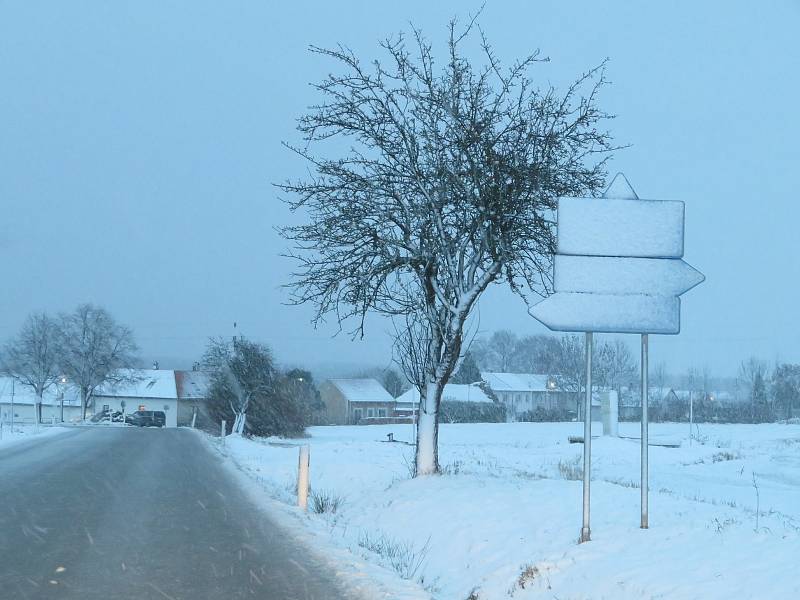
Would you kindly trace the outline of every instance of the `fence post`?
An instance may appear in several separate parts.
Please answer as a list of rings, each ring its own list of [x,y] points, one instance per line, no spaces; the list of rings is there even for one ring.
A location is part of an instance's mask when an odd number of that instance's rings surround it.
[[[226,421],[222,419],[221,424],[221,432],[220,434],[223,446],[225,444],[226,430]]]
[[[304,445],[299,447],[298,477],[297,490],[298,506],[306,512],[307,508],[310,478],[309,474],[310,462],[310,445]]]

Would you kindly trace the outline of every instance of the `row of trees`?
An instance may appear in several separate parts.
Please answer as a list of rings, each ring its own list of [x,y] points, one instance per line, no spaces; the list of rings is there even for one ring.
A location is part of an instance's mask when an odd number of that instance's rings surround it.
[[[490,371],[545,374],[554,378],[560,390],[579,392],[585,380],[584,341],[582,336],[570,334],[560,336],[548,335],[535,335],[519,336],[509,330],[498,330],[486,339],[476,339],[459,369],[474,376],[477,366],[482,370]],[[595,347],[593,359],[593,380],[596,385],[621,392],[623,387],[631,387],[638,379],[639,374],[638,367],[628,346],[619,339],[600,340]]]
[[[138,349],[130,329],[118,323],[105,309],[89,304],[81,304],[74,311],[53,316],[40,311],[29,315],[18,334],[7,342],[0,353],[0,372],[15,379],[19,384],[31,388],[36,398],[36,418],[41,422],[41,405],[44,394],[53,386],[68,383],[79,390],[84,419],[94,393],[100,386],[118,384],[132,377],[129,367],[136,365]]]
[[[229,433],[244,435],[291,437],[301,435],[313,419],[314,413],[322,409],[322,403],[311,374],[303,369],[280,370],[276,364],[272,352],[267,346],[239,337],[235,337],[230,341],[219,338],[211,339],[202,361],[202,367],[210,374],[207,411],[214,424],[225,419]]]

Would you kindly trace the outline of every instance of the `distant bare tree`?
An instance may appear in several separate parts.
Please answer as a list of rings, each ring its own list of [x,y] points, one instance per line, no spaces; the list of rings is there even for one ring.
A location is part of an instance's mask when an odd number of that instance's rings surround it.
[[[289,205],[308,214],[308,223],[283,228],[283,235],[294,243],[300,268],[294,275],[294,300],[317,305],[316,322],[332,312],[340,323],[354,317],[356,334],[363,335],[366,315],[372,311],[392,316],[418,315],[415,325],[428,353],[422,382],[416,459],[418,475],[438,471],[437,429],[441,394],[462,353],[463,328],[478,299],[490,283],[504,281],[523,298],[548,294],[555,241],[554,218],[558,196],[593,195],[604,186],[606,154],[612,149],[609,135],[597,126],[607,116],[596,107],[596,96],[603,83],[602,65],[585,73],[561,95],[553,88],[537,89],[528,74],[542,59],[537,52],[504,69],[483,36],[478,39],[486,65],[474,68],[464,47],[476,29],[471,22],[462,32],[451,22],[445,61],[439,69],[428,41],[415,29],[411,49],[402,36],[381,43],[388,61],[363,63],[343,45],[333,49],[311,48],[313,53],[332,59],[343,71],[314,86],[324,99],[298,122],[305,144],[292,149],[308,162],[313,173],[306,179],[280,186],[295,198]],[[334,158],[322,158],[313,148],[337,149],[350,148]]]
[[[751,357],[741,362],[737,379],[737,388],[741,397],[751,400],[756,380],[760,377],[763,382],[767,377],[768,367],[767,362],[756,357]]]
[[[793,417],[793,407],[800,405],[800,365],[783,363],[776,366],[772,380],[771,391],[774,404],[776,409],[780,408],[785,411],[785,418],[789,419]]]
[[[494,332],[489,339],[487,344],[488,354],[487,359],[491,361],[492,369],[501,372],[507,372],[510,370],[512,361],[519,341],[516,334],[508,330],[500,330]]]
[[[552,374],[557,370],[557,366],[560,356],[560,342],[558,337],[551,335],[529,335],[520,338],[517,343],[511,361],[511,372],[546,374]]]
[[[623,386],[632,384],[637,372],[637,368],[629,348],[622,340],[602,341],[597,350],[597,382],[616,391],[621,402]]]
[[[82,405],[82,415],[85,420],[88,407],[97,389],[104,385],[112,386],[137,379],[136,374],[130,370],[137,362],[136,354],[138,349],[130,329],[117,323],[105,309],[89,304],[83,304],[71,313],[61,315],[59,326],[60,331],[58,355],[58,361],[69,383],[77,387],[80,393]]]
[[[59,331],[57,321],[44,313],[32,313],[26,320],[20,332],[6,344],[0,357],[0,367],[4,373],[14,378],[22,385],[32,389],[36,397],[35,418],[40,423],[42,416],[42,401],[44,393],[57,382],[60,374],[58,362],[59,355],[58,351]]]
[[[663,402],[665,397],[665,393],[667,378],[666,364],[663,362],[659,362],[654,367],[650,375],[650,379],[653,383],[653,387],[657,390],[658,397],[657,402]]]
[[[562,335],[559,341],[559,356],[552,373],[560,390],[574,393],[576,398],[576,416],[580,416],[582,403],[581,392],[585,383],[585,347],[583,337],[573,334]]]
[[[383,386],[390,394],[394,398],[396,398],[404,392],[404,385],[402,379],[395,370],[390,368],[385,370],[382,374],[381,378]]]

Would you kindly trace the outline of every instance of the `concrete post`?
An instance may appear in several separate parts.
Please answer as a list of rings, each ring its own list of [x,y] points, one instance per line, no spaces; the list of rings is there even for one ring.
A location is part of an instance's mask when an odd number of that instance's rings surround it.
[[[297,498],[298,506],[304,511],[308,510],[307,509],[310,480],[310,445],[304,445],[299,448],[298,474],[297,485]]]
[[[225,444],[226,430],[226,421],[222,419],[221,424],[220,435],[223,446]]]
[[[603,436],[609,436],[618,437],[618,395],[616,391],[611,391],[602,393],[602,408],[603,430]]]

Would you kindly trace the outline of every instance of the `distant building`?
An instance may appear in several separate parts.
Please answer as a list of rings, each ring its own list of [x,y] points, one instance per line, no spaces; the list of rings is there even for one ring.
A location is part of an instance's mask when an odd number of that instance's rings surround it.
[[[321,399],[325,406],[326,412],[325,422],[334,425],[355,424],[366,422],[370,419],[388,419],[394,417],[395,400],[377,380],[370,378],[361,379],[330,379],[322,383],[319,389]]]
[[[177,405],[177,422],[179,426],[191,426],[195,419],[208,417],[206,406],[210,381],[209,373],[198,370],[185,371],[177,369],[174,373],[178,400]]]
[[[493,401],[478,385],[472,384],[446,384],[442,393],[441,402],[458,402],[493,403]],[[397,404],[396,409],[397,414],[404,414],[413,415],[418,408],[420,398],[420,394],[415,386],[400,395],[396,400]]]
[[[10,423],[12,419],[12,406],[13,408],[13,419],[15,423],[35,423],[35,404],[37,400],[32,388],[15,381],[10,377],[0,377],[0,418],[5,423]],[[44,393],[42,404],[42,422],[51,422],[55,416],[56,421],[61,421],[61,401],[63,395],[63,418],[65,422],[76,421],[82,417],[80,398],[76,389],[69,386],[59,386],[53,385]]]
[[[575,411],[577,393],[559,389],[554,379],[542,374],[528,374],[493,372],[481,372],[482,378],[497,397],[506,407],[506,417],[509,422],[515,421],[523,414],[540,408],[548,410],[569,411]]]
[[[166,414],[166,427],[178,427],[178,394],[176,382],[175,371],[160,369],[133,369],[128,372],[132,381],[115,385],[106,385],[96,391],[93,397],[95,413],[109,409],[113,411],[124,411],[127,415],[139,410],[150,411],[162,411]]]

